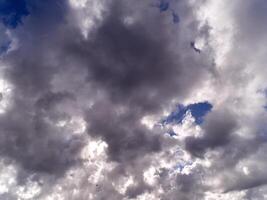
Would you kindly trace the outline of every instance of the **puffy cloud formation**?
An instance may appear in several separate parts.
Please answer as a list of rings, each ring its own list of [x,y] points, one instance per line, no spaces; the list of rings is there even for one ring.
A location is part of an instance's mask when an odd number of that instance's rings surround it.
[[[0,199],[7,200],[52,200],[106,200],[193,200],[235,200],[266,199],[267,193],[266,153],[267,148],[266,107],[266,40],[267,2],[263,0],[238,0],[234,1],[196,0],[77,0],[17,1],[0,1],[0,166]]]

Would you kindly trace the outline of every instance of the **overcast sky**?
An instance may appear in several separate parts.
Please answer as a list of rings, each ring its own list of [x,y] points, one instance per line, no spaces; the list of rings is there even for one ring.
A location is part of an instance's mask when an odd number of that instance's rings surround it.
[[[267,65],[267,0],[59,0],[1,0],[0,5],[0,199],[7,200],[261,200],[267,199]]]

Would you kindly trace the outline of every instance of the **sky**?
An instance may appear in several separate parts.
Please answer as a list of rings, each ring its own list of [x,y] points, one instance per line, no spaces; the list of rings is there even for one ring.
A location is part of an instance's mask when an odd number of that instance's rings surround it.
[[[267,117],[267,70],[266,66],[267,42],[267,1],[263,0],[119,0],[0,0],[0,199],[7,200],[188,200],[261,200],[267,199],[267,129],[266,125]]]

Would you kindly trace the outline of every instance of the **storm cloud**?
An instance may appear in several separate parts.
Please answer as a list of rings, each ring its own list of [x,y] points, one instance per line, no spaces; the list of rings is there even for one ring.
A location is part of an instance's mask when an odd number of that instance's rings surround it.
[[[95,199],[122,199],[182,200],[201,199],[264,199],[267,181],[265,156],[266,144],[266,90],[265,47],[264,8],[267,4],[263,1],[245,2],[186,1],[164,0],[127,1],[121,0],[76,0],[38,1],[0,1],[0,95],[0,198],[9,200],[16,199]]]

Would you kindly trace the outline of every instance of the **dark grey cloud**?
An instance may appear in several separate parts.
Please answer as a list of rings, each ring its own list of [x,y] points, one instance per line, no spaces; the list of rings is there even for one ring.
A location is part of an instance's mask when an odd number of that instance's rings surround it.
[[[176,27],[166,23],[165,18],[154,12],[142,13],[142,19],[130,25],[125,24],[123,20],[126,15],[132,8],[128,5],[121,2],[113,2],[107,12],[106,17],[90,39],[85,39],[80,35],[76,35],[74,40],[68,39],[64,44],[64,53],[73,59],[75,63],[86,68],[88,71],[87,81],[104,93],[106,100],[97,102],[88,112],[87,119],[89,126],[88,133],[102,137],[109,145],[109,151],[111,158],[118,161],[122,157],[130,159],[140,156],[147,152],[156,151],[160,151],[160,138],[152,133],[140,124],[143,116],[160,112],[172,99],[177,97],[182,98],[188,94],[207,72],[207,66],[190,51],[189,43],[179,38],[179,31]],[[174,43],[181,43],[187,46],[190,55],[193,59],[182,58],[180,50],[175,47]],[[192,31],[196,31],[196,27],[192,27]]]
[[[218,147],[227,145],[233,139],[232,136],[233,131],[235,131],[237,127],[237,121],[236,121],[234,116],[228,111],[215,111],[210,113],[207,117],[203,127],[204,131],[203,136],[197,137],[190,136],[186,138],[185,143],[186,141],[186,148],[193,154],[199,156],[203,156],[203,152],[204,154],[207,149],[212,149]]]
[[[126,194],[129,199],[134,199],[139,196],[139,195],[144,193],[145,191],[149,191],[147,192],[151,191],[151,190],[150,186],[149,186],[143,182],[139,183],[137,185],[133,186],[127,188]]]
[[[53,1],[49,1],[45,3],[32,1],[27,1],[27,5],[30,15],[24,19],[22,24],[13,32],[15,38],[19,41],[19,45],[16,50],[12,51],[3,57],[3,61],[7,66],[4,78],[13,85],[12,98],[8,112],[0,116],[1,130],[1,156],[14,159],[23,168],[30,171],[59,175],[64,174],[66,169],[77,162],[75,156],[83,145],[82,138],[78,136],[68,137],[69,130],[60,129],[55,124],[58,120],[68,118],[70,113],[66,113],[63,104],[67,101],[75,101],[73,95],[64,91],[60,92],[52,92],[51,83],[52,78],[56,74],[58,66],[54,64],[51,55],[48,55],[50,50],[49,45],[56,31],[55,28],[63,23],[68,6],[65,1],[57,1],[57,4]]]
[[[233,52],[234,61],[230,63],[231,69],[216,66],[211,63],[216,50],[207,44],[199,54],[192,50],[200,37],[209,43],[211,27],[209,23],[201,26],[194,13],[205,1],[191,5],[186,1],[171,1],[164,3],[172,6],[168,12],[161,12],[148,1],[101,1],[94,12],[99,13],[100,17],[91,17],[93,24],[86,37],[81,29],[82,19],[76,19],[80,11],[86,17],[86,6],[96,6],[92,1],[88,1],[83,8],[74,8],[69,1],[58,0],[45,2],[27,1],[28,16],[24,17],[16,29],[8,30],[11,41],[16,39],[18,43],[15,48],[1,55],[1,61],[5,66],[3,76],[13,87],[10,104],[0,116],[0,155],[5,162],[14,164],[17,171],[16,180],[19,186],[26,187],[29,181],[36,183],[42,188],[38,198],[44,199],[51,194],[61,193],[64,199],[135,199],[139,198],[154,199],[206,199],[206,191],[221,190],[226,193],[237,191],[249,190],[248,194],[258,187],[266,184],[266,174],[263,169],[265,144],[257,135],[264,127],[263,122],[266,116],[256,117],[239,108],[239,104],[248,102],[247,96],[241,96],[244,83],[254,80],[234,66],[240,55]],[[215,90],[215,95],[207,99],[214,105],[214,109],[207,115],[203,124],[193,124],[187,127],[188,120],[176,126],[188,128],[189,133],[201,131],[200,135],[183,136],[183,131],[172,138],[163,133],[172,127],[159,126],[149,127],[141,121],[147,116],[160,120],[161,114],[178,103],[186,101],[193,105],[199,95],[198,91],[205,92],[202,86],[207,81],[211,82],[209,89]],[[243,44],[250,44],[254,31],[249,28],[261,18],[264,22],[263,2],[259,0],[255,4],[246,2],[243,6],[243,11],[238,10],[235,16],[238,33],[244,31],[240,40]],[[15,193],[7,192],[0,197],[8,199],[17,199]],[[209,185],[209,177],[215,177],[219,185]],[[179,23],[173,23],[171,13],[179,15]],[[83,121],[84,125],[79,124],[75,128],[73,124],[75,120]],[[128,180],[132,180],[123,192],[120,191]],[[249,173],[245,176],[241,169],[248,167]],[[101,144],[93,141],[101,141],[104,147],[99,153]],[[253,7],[259,8],[259,13],[254,12]],[[178,157],[178,148],[184,149]],[[177,168],[179,164],[183,166],[179,173]],[[77,127],[84,130],[77,134]],[[3,101],[7,95],[3,91]],[[266,29],[260,28],[262,34]],[[94,151],[95,146],[100,147]]]
[[[25,168],[29,170],[51,173],[57,172],[59,174],[64,173],[64,169],[73,164],[75,160],[75,154],[78,152],[82,145],[82,138],[76,137],[68,138],[66,134],[67,130],[61,130],[50,123],[61,119],[65,119],[67,115],[64,111],[60,110],[55,111],[56,109],[55,102],[60,100],[65,96],[61,94],[49,94],[36,102],[38,103],[33,106],[26,103],[24,98],[23,100],[17,99],[9,113],[0,117],[1,129],[1,152],[2,156],[8,156],[14,159]]]
[[[121,3],[113,3],[104,21],[89,40],[82,39],[70,40],[66,42],[64,49],[82,65],[88,68],[88,81],[92,82],[98,87],[106,91],[113,102],[140,107],[145,111],[160,107],[166,100],[179,95],[184,96],[201,76],[204,71],[200,63],[197,63],[197,59],[189,61],[185,67],[178,50],[172,47],[173,43],[186,42],[175,39],[180,36],[171,25],[166,23],[162,17],[154,13],[141,16],[145,19],[128,26],[122,21],[125,16],[125,9],[130,9]],[[192,77],[195,81],[190,81],[184,77],[185,74]],[[167,29],[173,29],[172,33]],[[195,73],[190,73],[192,69]]]
[[[17,48],[3,57],[3,61],[7,66],[5,78],[11,83],[14,88],[12,92],[12,101],[6,113],[0,116],[1,132],[1,157],[8,159],[15,160],[21,170],[17,177],[20,184],[26,183],[27,174],[37,174],[42,180],[41,174],[58,177],[64,177],[67,170],[83,163],[78,155],[85,143],[86,135],[74,135],[73,130],[57,125],[62,121],[70,121],[73,114],[78,113],[84,116],[87,122],[87,133],[91,136],[104,140],[108,144],[107,153],[109,162],[115,161],[121,164],[124,169],[135,163],[140,163],[143,157],[159,153],[162,149],[163,136],[160,130],[156,128],[151,130],[141,123],[141,119],[146,115],[157,114],[176,97],[183,98],[190,93],[201,79],[207,72],[206,62],[192,53],[189,46],[190,37],[185,39],[180,33],[178,26],[174,26],[166,16],[162,16],[157,10],[149,6],[149,1],[136,3],[120,1],[113,1],[106,5],[104,18],[93,31],[89,38],[85,38],[78,26],[74,22],[70,5],[65,1],[51,1],[45,2],[27,1],[27,7],[29,14],[17,28],[13,30],[12,34],[19,42]],[[129,198],[135,198],[145,192],[150,191],[150,187],[143,180],[142,173],[151,161],[148,159],[147,164],[141,165],[132,171],[136,184],[127,189],[126,194]],[[89,85],[88,94],[76,89],[66,77],[71,69],[81,85]],[[113,187],[105,183],[100,187],[105,191],[100,199],[116,193]],[[138,14],[140,18],[132,24],[125,23],[125,18],[129,14]],[[192,21],[187,31],[194,37],[194,33],[197,29],[196,23]],[[181,46],[187,47],[188,53],[181,55],[184,51]],[[87,79],[82,78],[85,70]],[[57,183],[49,179],[49,184]],[[87,108],[82,107],[87,104]]]
[[[130,161],[135,158],[150,152],[156,151],[160,151],[161,148],[160,135],[156,134],[155,131],[149,131],[143,124],[142,126],[138,117],[137,113],[133,113],[129,107],[125,107],[121,108],[109,103],[103,102],[97,102],[88,112],[87,117],[88,123],[88,133],[94,136],[99,136],[103,138],[108,144],[110,159],[118,161]]]

